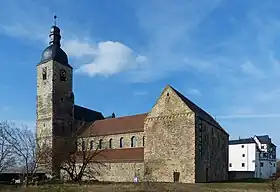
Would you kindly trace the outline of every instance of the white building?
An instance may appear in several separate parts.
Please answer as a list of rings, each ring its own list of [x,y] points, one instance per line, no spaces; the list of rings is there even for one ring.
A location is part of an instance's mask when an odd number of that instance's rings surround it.
[[[248,138],[236,140],[229,140],[229,177],[232,179],[253,178],[251,177],[260,178],[269,178],[272,174],[276,173],[276,147],[271,141],[268,135],[262,136],[255,136],[251,138]]]

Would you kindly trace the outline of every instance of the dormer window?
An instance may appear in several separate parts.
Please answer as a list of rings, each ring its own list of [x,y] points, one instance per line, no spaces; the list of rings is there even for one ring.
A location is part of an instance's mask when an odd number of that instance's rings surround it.
[[[42,79],[45,80],[47,79],[47,68],[46,67],[42,69]]]
[[[60,72],[60,81],[66,81],[66,71],[63,69],[61,69]]]

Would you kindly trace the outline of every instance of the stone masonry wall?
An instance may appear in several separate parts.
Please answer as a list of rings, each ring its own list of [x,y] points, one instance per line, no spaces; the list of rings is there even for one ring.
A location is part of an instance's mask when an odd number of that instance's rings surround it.
[[[179,182],[188,183],[195,183],[195,177],[195,118],[194,114],[176,94],[171,88],[167,87],[163,92],[159,99],[147,117],[144,126],[144,133],[147,141],[144,150],[144,179],[149,181],[166,182],[174,182],[174,172],[178,172],[180,174],[179,178]]]
[[[86,144],[89,150],[91,141],[95,142],[94,143],[94,147],[93,148],[95,149],[99,147],[99,143],[101,139],[102,141],[102,149],[107,148],[109,148],[109,143],[111,138],[112,145],[112,149],[115,149],[120,148],[120,139],[123,138],[123,144],[122,148],[130,148],[131,146],[131,141],[132,137],[135,137],[136,141],[136,146],[133,147],[143,147],[143,139],[144,133],[142,132],[137,132],[135,133],[131,133],[121,134],[102,136],[94,137],[90,137],[85,139],[83,138],[79,140],[79,150],[81,150],[81,143],[82,141],[86,141]]]
[[[133,182],[134,177],[137,176],[139,182],[143,181],[144,169],[144,164],[142,163],[107,163],[100,165],[94,164],[90,164],[87,168],[86,172],[90,173],[90,175],[85,175],[82,180],[92,180],[96,179],[100,181],[119,182]],[[63,172],[62,172],[64,179],[68,179],[67,173]],[[77,168],[81,165],[77,164]]]
[[[53,80],[53,63],[54,62],[50,61],[48,62],[37,66],[37,84],[36,107],[36,117],[37,115],[36,124],[36,135],[39,146],[44,147],[46,147],[50,149],[52,148],[52,140],[53,112],[52,98],[53,88],[52,84]],[[50,161],[48,160],[50,159],[40,159],[39,161],[44,164],[44,166],[50,167],[45,163]],[[43,73],[45,73],[46,77],[45,81],[43,78]],[[39,156],[41,156],[40,153]],[[38,154],[38,149],[37,152]]]
[[[62,152],[66,152],[68,144],[65,142],[65,138],[70,134],[71,130],[68,129],[72,127],[73,117],[73,109],[74,99],[72,96],[72,69],[53,61],[49,61],[37,66],[37,123],[36,128],[37,138],[42,141],[48,139],[49,146],[52,150],[52,170],[57,169],[53,167],[58,167],[60,160],[63,156]],[[66,72],[66,81],[61,81],[60,79],[61,69],[64,69]],[[64,147],[63,151],[59,150]]]
[[[196,150],[196,182],[206,182],[226,180],[228,179],[228,140],[229,140],[228,136],[225,132],[214,126],[208,122],[202,119],[197,117],[196,120],[196,141],[197,145]]]

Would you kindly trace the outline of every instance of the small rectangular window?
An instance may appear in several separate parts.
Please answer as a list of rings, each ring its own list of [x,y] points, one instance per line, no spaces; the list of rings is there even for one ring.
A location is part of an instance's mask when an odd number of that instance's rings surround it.
[[[263,162],[262,163],[261,161],[260,166],[263,167]]]
[[[243,145],[240,147],[244,148],[244,145]]]
[[[47,68],[46,67],[42,69],[42,76],[43,80],[46,80],[47,78]]]
[[[245,157],[245,154],[242,154],[242,157]]]
[[[242,167],[245,167],[245,163],[242,163]]]
[[[232,163],[229,163],[229,167],[232,167]]]
[[[261,146],[261,149],[264,149],[264,146]]]

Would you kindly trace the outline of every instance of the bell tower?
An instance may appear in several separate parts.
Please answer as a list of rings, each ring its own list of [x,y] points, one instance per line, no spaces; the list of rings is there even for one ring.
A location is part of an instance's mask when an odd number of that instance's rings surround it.
[[[49,156],[50,160],[45,160],[43,164],[47,165],[47,169],[58,176],[60,172],[59,167],[63,157],[63,153],[67,152],[67,140],[72,134],[72,126],[74,118],[73,116],[74,100],[72,77],[73,77],[73,69],[69,64],[67,55],[61,48],[60,39],[61,41],[60,29],[55,25],[51,27],[49,37],[50,39],[48,47],[43,51],[41,59],[37,67],[37,78],[36,117],[37,115],[36,124],[36,131],[37,141],[40,147],[38,148],[50,149]]]

